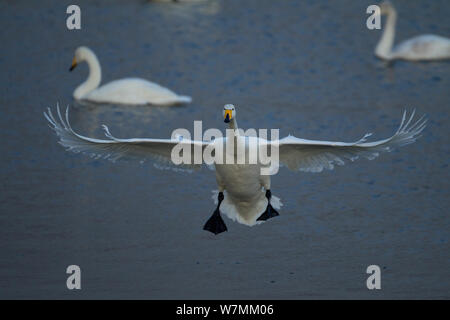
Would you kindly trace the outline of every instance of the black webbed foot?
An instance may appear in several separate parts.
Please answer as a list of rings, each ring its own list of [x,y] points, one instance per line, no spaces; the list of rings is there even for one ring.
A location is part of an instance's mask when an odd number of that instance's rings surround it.
[[[223,192],[219,192],[218,197],[218,205],[212,216],[210,217],[204,226],[203,229],[211,232],[215,234],[216,235],[223,232],[227,231],[227,228],[221,216],[219,208],[222,201],[223,201],[224,197]]]
[[[265,221],[269,219],[274,217],[279,216],[279,213],[272,207],[270,203],[269,203],[267,207],[265,212],[256,220],[259,221]]]
[[[203,229],[211,232],[215,234],[216,235],[223,232],[227,231],[227,228],[220,214],[220,213],[219,209],[216,209],[213,214],[208,220],[204,226]]]
[[[259,217],[258,217],[257,221],[265,221],[269,219],[280,215],[279,214],[271,205],[270,202],[271,194],[270,190],[267,190],[266,193],[266,197],[268,200],[268,204],[266,209],[264,213]]]

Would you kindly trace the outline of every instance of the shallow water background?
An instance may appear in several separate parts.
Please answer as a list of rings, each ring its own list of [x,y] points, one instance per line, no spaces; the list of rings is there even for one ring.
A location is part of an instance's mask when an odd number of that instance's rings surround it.
[[[71,1],[1,1],[0,107],[1,151],[0,168],[0,298],[145,298],[292,299],[315,298],[450,298],[449,191],[449,152],[450,62],[419,63],[397,62],[390,69],[372,55],[381,32],[366,29],[366,7],[374,1],[328,1],[214,0],[192,4],[160,4],[141,1],[79,1],[82,13],[82,31],[66,30],[66,9]],[[117,137],[170,137],[173,128],[193,128],[193,120],[202,120],[204,128],[223,128],[222,105],[233,102],[237,107],[239,125],[244,128],[281,128],[281,137],[290,134],[305,138],[352,141],[371,131],[375,138],[384,138],[396,131],[404,108],[429,115],[429,125],[418,142],[369,162],[364,160],[320,174],[293,173],[283,168],[272,180],[272,192],[285,202],[279,217],[253,229],[224,219],[230,231],[215,237],[201,229],[214,209],[210,190],[216,189],[214,173],[206,169],[192,174],[158,170],[150,164],[112,163],[65,152],[41,115],[47,106],[54,108],[58,100],[61,105],[71,105],[70,115],[73,128],[85,135],[103,138],[100,126],[106,123]],[[152,107],[84,106],[74,103],[71,92],[88,75],[85,63],[69,74],[68,70],[76,46],[89,45],[99,57],[105,82],[127,76],[145,77],[195,99],[187,106],[167,108]],[[450,36],[450,5],[447,0],[399,1],[395,1],[399,14],[396,42],[424,32]],[[65,268],[74,263],[82,268],[82,291],[67,291]],[[370,291],[366,288],[366,268],[373,263],[382,267],[382,290]]]

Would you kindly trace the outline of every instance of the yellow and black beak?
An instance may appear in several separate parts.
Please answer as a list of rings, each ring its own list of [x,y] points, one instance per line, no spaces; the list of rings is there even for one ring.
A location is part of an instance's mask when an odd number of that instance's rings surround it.
[[[231,121],[232,117],[232,110],[227,109],[225,110],[224,111],[224,121],[225,123],[229,123]]]
[[[75,57],[74,57],[70,68],[69,71],[71,71],[77,66],[77,62]]]

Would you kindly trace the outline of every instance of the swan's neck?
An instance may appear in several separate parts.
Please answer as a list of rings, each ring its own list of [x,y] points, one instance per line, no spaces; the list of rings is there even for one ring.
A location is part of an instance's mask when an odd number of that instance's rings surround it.
[[[231,129],[235,131],[236,133],[234,134],[239,135],[237,123],[235,118],[233,118],[229,123],[229,129]]]
[[[101,68],[99,62],[97,58],[94,53],[88,53],[85,61],[87,62],[89,69],[89,74],[87,80],[77,87],[73,94],[76,99],[82,99],[84,96],[98,87],[101,81]]]
[[[240,135],[239,133],[239,129],[236,121],[234,117],[229,123],[229,128],[227,128],[233,131],[231,133],[228,129],[227,132],[227,138],[233,138],[235,147]]]
[[[240,141],[239,137],[240,137],[239,129],[235,118],[233,118],[229,123],[229,129],[233,130],[230,133],[228,129],[227,132],[227,150],[231,150],[227,152],[231,152],[234,156],[236,161],[238,144]],[[230,146],[229,143],[233,143]],[[233,140],[228,140],[231,139]]]
[[[376,48],[375,53],[378,57],[386,59],[390,59],[391,57],[392,49],[394,42],[395,35],[395,31],[397,16],[395,9],[391,9],[387,15],[387,21],[384,27],[384,31],[382,36]]]

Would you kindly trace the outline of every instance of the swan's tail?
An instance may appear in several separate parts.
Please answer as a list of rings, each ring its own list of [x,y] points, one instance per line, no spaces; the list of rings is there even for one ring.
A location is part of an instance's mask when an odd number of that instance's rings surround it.
[[[265,222],[256,220],[266,209],[267,205],[267,201],[264,196],[261,197],[265,200],[256,202],[251,208],[243,208],[232,201],[232,200],[227,194],[226,189],[224,192],[224,199],[220,207],[220,211],[232,220],[248,226],[252,226],[263,223]],[[283,205],[280,199],[276,196],[272,195],[270,202],[274,209],[279,210]],[[218,190],[212,190],[214,203],[217,204]],[[246,210],[245,212],[239,212],[240,208]],[[262,196],[265,193],[261,190]]]
[[[192,102],[192,98],[188,96],[178,96],[177,100],[179,104],[180,103],[190,103]]]

